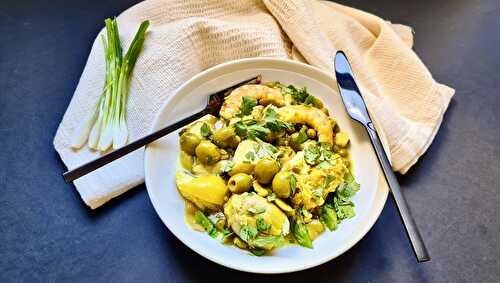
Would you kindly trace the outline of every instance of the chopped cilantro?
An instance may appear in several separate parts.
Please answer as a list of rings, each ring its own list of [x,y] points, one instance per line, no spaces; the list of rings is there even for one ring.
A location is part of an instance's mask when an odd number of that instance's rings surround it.
[[[350,200],[356,193],[360,189],[360,185],[356,182],[354,178],[349,171],[345,176],[345,181],[339,185],[337,189],[334,194],[333,201],[334,207],[339,221],[345,219],[351,218],[355,216],[354,203]]]
[[[198,210],[195,214],[195,219],[196,223],[200,224],[208,234],[209,236],[213,238],[217,238],[219,236],[219,232],[217,230],[215,226],[212,222],[203,212],[199,211]]]
[[[211,131],[209,126],[207,125],[209,124],[204,123],[203,124],[200,129],[200,134],[204,137],[208,137],[210,135]]]
[[[264,139],[267,135],[271,133],[270,130],[260,125],[254,120],[248,120],[244,121],[243,120],[236,122],[234,125],[235,133],[239,136],[243,138],[247,137],[254,140],[259,139]]]
[[[315,101],[315,97],[311,95],[308,95],[304,101],[304,104],[309,105],[313,105]],[[305,91],[305,88],[304,89]]]
[[[257,104],[257,102],[255,98],[248,96],[243,96],[240,108],[240,112],[242,116],[249,115],[250,115],[253,109]]]
[[[268,107],[266,110],[265,114],[264,123],[266,127],[272,131],[274,131],[278,132],[283,130],[292,129],[293,126],[289,123],[281,120],[279,120],[277,112],[275,111],[273,107]]]
[[[246,159],[253,162],[255,159],[255,153],[251,151],[250,151],[246,153],[245,156]]]
[[[268,231],[271,227],[271,224],[267,223],[263,217],[262,216],[258,216],[256,220],[256,226],[258,231],[260,232],[264,232]]]
[[[312,248],[312,242],[309,236],[308,231],[306,227],[303,223],[300,223],[293,221],[291,227],[292,233],[295,239],[300,245],[308,248]]]
[[[335,230],[337,226],[337,215],[332,205],[331,204],[327,204],[320,208],[320,221],[331,231]]]
[[[259,140],[258,143],[253,146],[254,150],[256,153],[258,158],[261,159],[267,157],[269,157],[276,160],[277,156],[278,149],[271,144],[264,142]]]
[[[266,249],[272,248],[276,248],[282,246],[284,243],[284,238],[281,236],[273,236],[268,235],[264,236],[259,236],[254,239],[250,241],[250,244],[255,247],[262,248],[268,248]]]
[[[256,237],[258,233],[257,229],[253,227],[246,225],[245,225],[241,227],[240,232],[240,238],[245,241],[248,242]]]
[[[320,150],[318,146],[308,146],[304,151],[304,159],[309,165],[313,165],[317,164],[321,155],[321,154]]]
[[[304,151],[304,158],[307,164],[314,165],[327,161],[332,161],[333,155],[330,144],[325,143],[319,143],[319,145],[312,145],[307,147]],[[325,164],[322,165],[325,166]]]

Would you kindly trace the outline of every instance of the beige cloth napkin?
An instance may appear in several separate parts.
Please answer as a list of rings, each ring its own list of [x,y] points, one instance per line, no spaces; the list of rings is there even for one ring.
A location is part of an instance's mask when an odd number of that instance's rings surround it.
[[[425,151],[435,136],[454,90],[435,81],[425,66],[412,50],[413,36],[411,28],[402,25],[392,24],[373,15],[348,7],[329,2],[301,0],[285,1],[274,0],[254,1],[200,1],[196,0],[176,1],[147,0],[129,9],[118,17],[121,39],[124,46],[128,46],[140,22],[147,19],[152,22],[143,51],[136,65],[131,83],[128,107],[128,123],[131,141],[148,133],[153,120],[162,102],[184,82],[196,74],[216,64],[239,58],[262,56],[288,58],[302,61],[332,72],[332,57],[337,50],[344,50],[349,57],[371,114],[375,117],[388,140],[393,167],[397,171],[405,173]],[[85,148],[74,152],[69,145],[74,129],[94,104],[101,91],[104,81],[104,59],[101,41],[96,39],[72,100],[60,125],[54,140],[55,148],[68,168],[72,168],[99,155]],[[143,151],[139,150],[123,159],[114,162],[76,181],[75,185],[85,203],[93,209],[144,181],[143,164]]]

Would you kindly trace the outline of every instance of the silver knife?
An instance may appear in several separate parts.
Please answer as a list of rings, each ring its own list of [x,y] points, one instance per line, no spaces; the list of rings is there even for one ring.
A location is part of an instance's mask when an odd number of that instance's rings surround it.
[[[411,214],[405,199],[387,156],[381,143],[379,137],[370,117],[359,89],[356,83],[354,75],[349,62],[344,52],[338,51],[335,56],[334,66],[338,86],[345,107],[351,118],[357,121],[364,126],[367,131],[388,184],[410,241],[414,252],[418,262],[430,261],[430,257],[420,234]]]

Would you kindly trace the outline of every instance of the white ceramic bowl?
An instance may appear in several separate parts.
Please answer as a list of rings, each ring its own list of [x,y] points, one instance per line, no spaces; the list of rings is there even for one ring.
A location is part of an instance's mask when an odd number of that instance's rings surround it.
[[[385,184],[374,153],[368,138],[362,127],[351,120],[345,112],[334,78],[329,74],[311,66],[288,60],[269,58],[250,58],[230,62],[216,66],[197,75],[188,81],[173,95],[166,101],[155,120],[152,130],[157,130],[204,107],[207,95],[259,74],[263,76],[263,81],[279,81],[286,84],[292,84],[298,87],[307,87],[308,91],[322,100],[332,116],[336,118],[341,128],[349,134],[352,143],[351,152],[354,165],[354,173],[357,180],[361,185],[361,189],[354,198],[356,217],[342,222],[334,232],[327,231],[313,241],[314,249],[292,246],[279,249],[270,256],[256,257],[235,247],[222,245],[217,241],[210,238],[207,234],[192,230],[184,221],[184,202],[176,188],[175,179],[179,149],[179,139],[177,133],[173,133],[147,146],[145,156],[145,179],[148,193],[156,211],[169,230],[180,240],[197,253],[219,264],[238,270],[257,273],[283,273],[307,269],[324,263],[340,255],[357,243],[370,229],[378,217],[386,201],[388,190]]]

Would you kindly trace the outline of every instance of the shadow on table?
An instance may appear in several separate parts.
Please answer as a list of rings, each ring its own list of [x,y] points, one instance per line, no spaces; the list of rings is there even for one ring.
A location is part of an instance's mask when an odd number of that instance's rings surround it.
[[[448,121],[450,120],[452,115],[454,115],[454,110],[456,107],[456,103],[455,99],[452,99],[447,110],[444,115],[443,120],[439,129],[433,141],[426,151],[419,159],[416,164],[411,167],[408,172],[404,175],[398,173],[397,176],[399,182],[402,187],[406,187],[405,184],[410,183],[417,183],[422,174],[424,173],[423,170],[435,163],[435,159],[439,158],[438,154],[443,148],[445,144],[449,144],[448,140],[450,136],[450,125]]]

